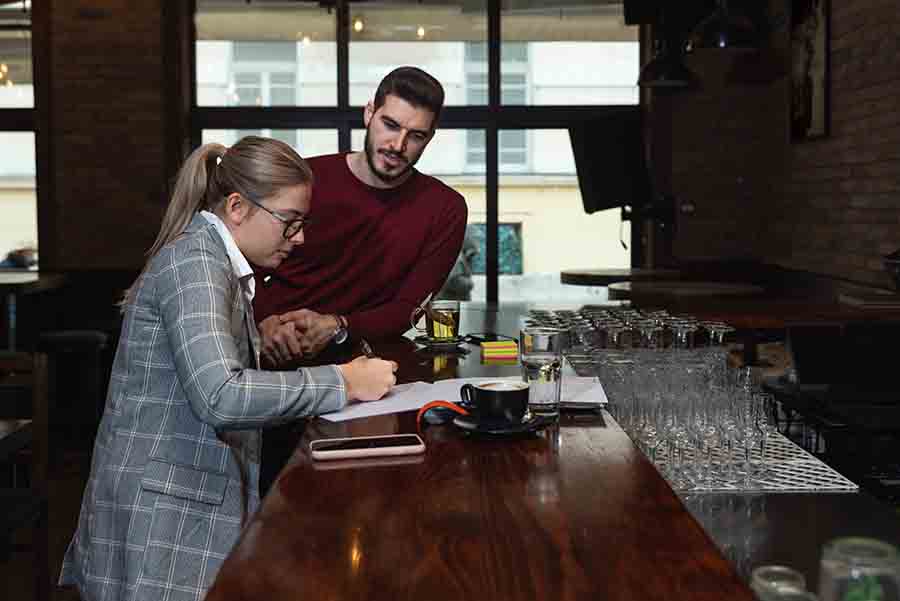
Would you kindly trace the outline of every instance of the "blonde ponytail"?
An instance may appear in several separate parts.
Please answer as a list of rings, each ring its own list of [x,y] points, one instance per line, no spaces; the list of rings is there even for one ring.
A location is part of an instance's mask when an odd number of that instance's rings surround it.
[[[147,254],[150,259],[163,247],[183,232],[195,214],[209,205],[208,195],[211,172],[216,168],[216,162],[225,155],[227,148],[219,143],[210,143],[199,147],[189,155],[179,172],[171,200],[163,218],[159,234]]]

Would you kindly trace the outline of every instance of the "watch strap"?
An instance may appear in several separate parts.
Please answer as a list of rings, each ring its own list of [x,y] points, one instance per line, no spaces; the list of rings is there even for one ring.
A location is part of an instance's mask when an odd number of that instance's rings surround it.
[[[332,335],[333,341],[337,344],[343,344],[348,339],[349,335],[346,319],[342,316],[338,315],[333,315],[337,325]]]

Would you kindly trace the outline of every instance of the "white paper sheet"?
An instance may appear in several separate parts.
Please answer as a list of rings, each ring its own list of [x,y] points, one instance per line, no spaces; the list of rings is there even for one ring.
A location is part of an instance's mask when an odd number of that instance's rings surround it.
[[[608,402],[605,392],[602,385],[596,377],[568,377],[563,379],[561,398],[561,403],[573,406],[581,406],[602,405]]]
[[[460,389],[464,384],[500,380],[519,380],[518,375],[508,377],[487,377],[440,380],[432,384],[421,382],[408,383],[397,385],[382,399],[378,401],[355,403],[348,406],[341,411],[322,415],[322,419],[334,422],[419,409],[428,402],[435,400],[444,400],[456,403],[461,400]],[[564,377],[561,396],[562,402],[580,406],[600,405],[608,401],[601,384],[593,377]]]
[[[356,402],[349,405],[339,412],[324,414],[319,417],[328,421],[336,422],[378,415],[395,413],[412,410],[417,410],[431,399],[429,391],[432,385],[425,382],[415,382],[396,385],[382,400],[366,402]]]

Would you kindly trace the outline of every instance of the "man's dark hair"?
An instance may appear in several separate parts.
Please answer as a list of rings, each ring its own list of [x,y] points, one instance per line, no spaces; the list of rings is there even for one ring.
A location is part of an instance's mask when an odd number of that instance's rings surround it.
[[[392,94],[406,101],[415,107],[423,107],[433,112],[435,116],[432,127],[437,123],[444,101],[444,90],[439,81],[421,69],[409,66],[403,66],[395,69],[385,76],[377,88],[374,100],[375,111],[384,104],[387,95]]]

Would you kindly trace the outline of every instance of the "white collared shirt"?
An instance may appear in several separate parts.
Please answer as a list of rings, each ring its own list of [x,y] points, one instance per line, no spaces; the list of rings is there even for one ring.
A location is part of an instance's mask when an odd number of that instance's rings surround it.
[[[248,302],[251,304],[255,296],[255,281],[252,268],[238,247],[230,231],[223,221],[216,215],[208,211],[203,210],[200,213],[208,222],[214,225],[219,235],[223,241],[234,272],[241,283],[243,292]]]

